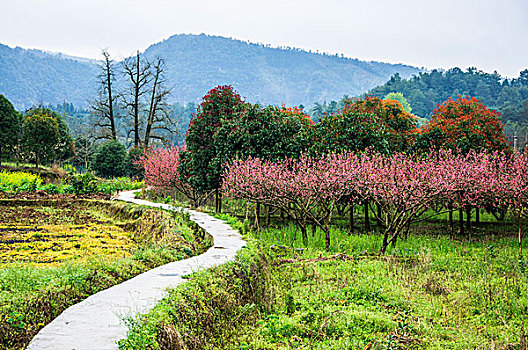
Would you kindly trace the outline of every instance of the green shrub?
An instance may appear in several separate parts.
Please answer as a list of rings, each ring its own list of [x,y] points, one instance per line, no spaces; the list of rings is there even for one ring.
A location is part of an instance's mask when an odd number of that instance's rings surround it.
[[[50,183],[38,188],[40,190],[42,190],[52,194],[64,193],[63,186],[54,184],[52,183]]]
[[[94,154],[91,165],[92,169],[96,172],[96,174],[102,177],[108,178],[124,176],[126,171],[126,159],[127,155],[125,146],[116,140],[111,140],[105,142],[98,146]]]
[[[74,175],[69,178],[69,183],[72,187],[73,193],[78,194],[86,194],[93,193],[97,192],[98,187],[97,180],[92,174],[88,172],[89,173],[83,174]]]
[[[200,349],[224,349],[226,344],[246,326],[250,326],[265,315],[274,312],[273,293],[271,289],[268,256],[251,248],[241,251],[236,261],[193,274],[186,283],[168,291],[169,295],[147,314],[128,319],[129,329],[127,338],[119,341],[119,349],[197,349],[194,344],[200,344]]]
[[[102,182],[98,185],[97,192],[104,193],[109,193],[109,194],[121,191],[132,190],[138,189],[143,187],[145,183],[133,180],[127,177],[119,177],[114,179]]]

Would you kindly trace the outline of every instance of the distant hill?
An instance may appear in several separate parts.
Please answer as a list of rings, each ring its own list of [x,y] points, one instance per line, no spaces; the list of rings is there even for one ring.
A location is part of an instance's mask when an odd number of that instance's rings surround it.
[[[182,35],[175,36],[149,47],[145,52],[148,57],[158,56],[166,59],[168,80],[174,84],[173,97],[180,102],[198,102],[205,93],[214,86],[227,84],[233,85],[238,92],[250,101],[268,104],[310,105],[317,101],[338,99],[345,95],[354,96],[365,92],[369,89],[384,83],[396,72],[403,76],[408,77],[419,72],[417,68],[405,65],[363,61],[335,56],[313,53],[291,48],[277,48],[221,37],[202,35]]]
[[[144,53],[149,57],[161,56],[166,62],[166,70],[169,86],[173,87],[172,102],[198,102],[205,93],[216,85],[233,85],[236,90],[250,101],[267,104],[310,105],[317,101],[338,99],[344,95],[358,95],[385,82],[396,73],[405,78],[417,74],[420,70],[412,66],[374,62],[368,62],[332,55],[314,53],[292,48],[277,48],[216,36],[180,34],[151,46]],[[13,102],[19,110],[37,104],[58,104],[66,101],[82,107],[94,96],[96,89],[97,61],[19,48],[12,48],[0,44],[0,92]]]
[[[28,50],[20,48],[13,48],[0,44],[0,94],[4,95],[20,110],[27,109],[40,103],[45,104],[61,104],[65,101],[81,106],[86,105],[88,100],[92,98],[96,88],[96,78],[99,70],[96,62],[84,59],[66,58],[60,54],[52,54],[37,50]]]

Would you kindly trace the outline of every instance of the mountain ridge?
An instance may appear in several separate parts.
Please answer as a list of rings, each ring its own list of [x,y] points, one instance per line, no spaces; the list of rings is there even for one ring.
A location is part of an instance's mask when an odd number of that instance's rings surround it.
[[[284,103],[288,105],[311,104],[317,101],[338,99],[345,95],[358,95],[385,82],[397,72],[403,77],[409,77],[420,72],[419,68],[401,64],[394,64],[372,61],[363,61],[338,55],[311,52],[297,48],[279,47],[224,37],[201,34],[175,34],[169,38],[149,46],[143,53],[150,58],[158,56],[165,60],[168,85],[173,88],[171,102],[187,103],[198,102],[205,93],[216,85],[231,85],[250,102],[259,102],[265,104],[279,104]],[[20,109],[27,108],[39,103],[50,104],[69,102],[85,107],[97,91],[96,78],[99,71],[95,60],[32,49],[12,48],[0,43],[0,91]]]

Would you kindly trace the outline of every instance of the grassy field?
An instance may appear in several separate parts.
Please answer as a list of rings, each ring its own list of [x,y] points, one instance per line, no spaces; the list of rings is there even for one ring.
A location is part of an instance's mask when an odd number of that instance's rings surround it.
[[[195,255],[206,249],[209,243],[203,240],[203,233],[182,214],[165,212],[134,205],[102,201],[40,200],[0,200],[0,301],[0,349],[23,349],[36,332],[66,308],[92,294],[161,264]]]
[[[470,240],[453,240],[446,237],[432,237],[424,235],[413,235],[383,256],[368,254],[379,246],[381,240],[375,235],[349,236],[343,233],[333,232],[337,239],[333,250],[347,255],[328,255],[315,247],[302,250],[280,249],[278,255],[283,291],[285,306],[283,311],[271,315],[241,339],[254,349],[265,348],[360,349],[371,343],[373,348],[482,349],[521,347],[523,331],[523,321],[528,320],[528,296],[527,259],[519,257],[515,237],[505,238],[491,234]],[[277,230],[262,233],[261,238],[267,245],[277,242]]]
[[[414,227],[407,239],[399,242],[383,256],[378,255],[381,239],[380,234],[350,233],[345,229],[333,229],[331,251],[324,251],[324,239],[319,231],[311,235],[308,247],[303,246],[298,229],[292,225],[265,229],[249,234],[250,244],[235,263],[191,276],[188,283],[177,288],[149,314],[130,321],[130,335],[121,344],[122,349],[162,349],[181,346],[189,349],[527,349],[528,342],[528,258],[519,255],[516,226],[509,222],[498,224],[489,216],[482,214],[480,225],[474,225],[469,235],[451,238],[444,217]],[[236,219],[230,219],[231,223],[244,228]],[[522,250],[528,249],[525,242]]]

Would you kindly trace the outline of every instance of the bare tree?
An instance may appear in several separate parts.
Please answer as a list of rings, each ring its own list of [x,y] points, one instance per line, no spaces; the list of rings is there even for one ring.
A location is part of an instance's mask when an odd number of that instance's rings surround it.
[[[141,143],[140,137],[141,119],[141,102],[142,96],[148,92],[147,88],[150,81],[149,79],[151,75],[150,64],[147,59],[141,59],[138,50],[136,55],[123,61],[123,65],[124,73],[129,82],[130,87],[124,97],[124,102],[129,111],[129,114],[132,118],[134,138],[134,146],[139,147]]]
[[[114,93],[113,89],[115,80],[115,64],[106,50],[102,50],[102,54],[104,59],[100,66],[101,71],[98,77],[99,81],[99,87],[98,96],[91,104],[92,115],[96,118],[94,126],[98,131],[98,135],[94,137],[97,139],[105,138],[114,140],[117,138],[116,123],[116,106],[119,95]]]
[[[170,94],[170,90],[165,87],[166,81],[164,74],[164,60],[158,57],[153,65],[152,80],[150,86],[150,94],[149,107],[143,142],[144,146],[148,147],[152,140],[155,139],[165,143],[168,141],[167,136],[176,132],[175,125],[170,116],[170,110],[166,100]]]
[[[169,142],[173,134],[177,133],[177,127],[171,118],[170,107],[166,101],[171,92],[166,86],[166,80],[164,74],[164,61],[160,58],[156,58],[152,64],[138,52],[133,56],[124,60],[122,75],[128,81],[128,85],[119,94],[115,92],[115,65],[107,51],[103,50],[104,59],[101,65],[101,71],[99,78],[100,87],[98,96],[92,103],[92,113],[97,119],[93,124],[93,129],[89,134],[95,141],[102,138],[115,139],[119,136],[116,123],[119,116],[118,100],[123,101],[122,106],[128,110],[128,124],[130,128],[126,134],[130,136],[133,132],[134,146],[138,147],[142,146],[147,147],[155,140],[165,143]],[[120,134],[124,133],[123,129]]]

